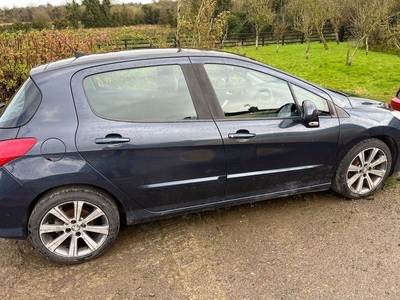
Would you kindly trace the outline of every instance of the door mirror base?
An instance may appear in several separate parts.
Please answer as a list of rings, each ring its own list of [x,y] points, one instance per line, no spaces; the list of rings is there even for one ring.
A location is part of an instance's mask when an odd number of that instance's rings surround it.
[[[306,128],[307,127],[312,127],[314,128],[319,127],[319,121],[318,110],[314,103],[313,102],[309,100],[305,100],[302,104],[302,110],[301,115],[305,123]]]

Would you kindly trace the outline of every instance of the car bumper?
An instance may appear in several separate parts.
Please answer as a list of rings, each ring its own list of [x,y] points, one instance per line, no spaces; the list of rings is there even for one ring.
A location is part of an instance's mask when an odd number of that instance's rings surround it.
[[[0,168],[0,238],[4,238],[23,239],[27,237],[27,222],[30,202],[34,199],[34,195],[11,176],[4,168]]]

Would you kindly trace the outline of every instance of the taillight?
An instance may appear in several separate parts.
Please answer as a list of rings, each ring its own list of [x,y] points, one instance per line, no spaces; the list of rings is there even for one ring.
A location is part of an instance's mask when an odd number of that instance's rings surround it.
[[[36,138],[26,138],[22,139],[18,139],[12,140],[0,141],[0,167],[9,162],[24,155],[34,146],[36,142]]]

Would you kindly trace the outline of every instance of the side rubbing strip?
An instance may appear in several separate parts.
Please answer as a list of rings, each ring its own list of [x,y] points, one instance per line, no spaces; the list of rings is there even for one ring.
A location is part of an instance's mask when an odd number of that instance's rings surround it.
[[[203,182],[214,181],[218,181],[218,180],[220,176],[212,176],[214,177],[209,177],[194,179],[184,180],[168,182],[152,184],[145,185],[141,185],[137,188],[142,189],[146,189],[161,188],[166,187],[183,185],[200,183]]]
[[[300,167],[286,168],[270,170],[260,171],[243,173],[231,174],[227,176],[228,179],[237,178],[247,177],[252,176],[256,176],[270,174],[286,172],[301,170],[310,169],[319,167],[323,166],[320,164],[318,165],[302,166]]]

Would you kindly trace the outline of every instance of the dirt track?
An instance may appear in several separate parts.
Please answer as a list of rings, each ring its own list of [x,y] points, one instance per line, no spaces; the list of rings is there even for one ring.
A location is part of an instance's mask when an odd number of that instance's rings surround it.
[[[0,299],[186,299],[400,299],[400,182],[379,192],[371,200],[348,201],[330,192],[308,194],[171,219],[163,221],[123,228],[114,246],[98,259],[88,263],[71,266],[59,265],[43,258],[33,250],[28,241],[0,240],[0,283]]]

